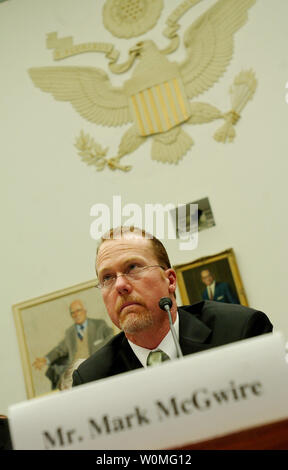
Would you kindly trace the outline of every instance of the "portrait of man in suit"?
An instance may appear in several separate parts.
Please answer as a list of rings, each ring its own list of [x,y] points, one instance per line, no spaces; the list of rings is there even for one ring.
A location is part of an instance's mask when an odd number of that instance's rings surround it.
[[[203,292],[202,296],[203,300],[212,300],[226,303],[239,304],[238,300],[232,291],[228,283],[226,282],[217,282],[211,270],[207,269],[203,269],[200,274],[202,283],[206,286]]]
[[[174,266],[180,281],[178,286],[183,304],[192,304],[201,300],[218,302],[230,304],[239,304],[245,306],[249,306],[248,300],[246,296],[245,291],[238,266],[234,250],[231,248],[221,252],[196,259],[189,263]]]
[[[76,299],[69,305],[69,312],[75,324],[66,329],[64,337],[58,344],[43,357],[37,357],[32,365],[36,369],[41,370],[45,366],[49,366],[45,374],[51,382],[51,390],[67,388],[74,364],[79,361],[87,358],[96,351],[99,347],[103,345],[105,340],[113,335],[113,329],[102,319],[89,318],[83,301]]]

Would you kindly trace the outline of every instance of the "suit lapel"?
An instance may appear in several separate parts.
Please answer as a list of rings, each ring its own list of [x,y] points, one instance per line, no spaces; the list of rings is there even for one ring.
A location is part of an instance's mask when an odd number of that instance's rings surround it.
[[[141,363],[137,357],[134,353],[128,342],[128,341],[123,333],[123,335],[121,347],[119,353],[119,366],[125,368],[122,370],[132,370],[143,367]]]
[[[204,302],[201,302],[194,305],[191,313],[179,308],[178,307],[179,321],[179,327],[180,345],[183,355],[187,355],[205,350],[211,348],[212,346],[209,342],[209,337],[211,334],[211,329],[202,322],[196,318],[195,313],[199,313],[199,306],[201,309]],[[122,335],[121,346],[119,352],[117,364],[115,367],[117,369],[117,373],[128,371],[143,367],[130,346],[123,332],[119,334]]]
[[[72,351],[72,355],[74,355],[76,354],[77,346],[77,335],[76,326],[74,325],[72,325],[67,332],[66,335],[67,342],[69,351],[69,355],[70,355]],[[69,360],[72,360],[72,357],[70,357]]]
[[[88,339],[88,346],[90,354],[92,354],[93,350],[93,344],[94,342],[97,338],[97,329],[95,333],[95,329],[93,327],[93,321],[92,323],[88,317],[87,321]]]
[[[216,300],[218,297],[220,293],[219,290],[219,283],[215,283],[215,287],[213,300]]]
[[[188,355],[194,353],[203,351],[212,347],[209,341],[209,337],[212,331],[209,327],[199,320],[197,318],[193,312],[189,313],[182,309],[178,307],[179,321],[179,329],[180,345],[183,355]],[[195,304],[195,306],[199,306],[199,304]],[[200,305],[204,303],[201,301]]]

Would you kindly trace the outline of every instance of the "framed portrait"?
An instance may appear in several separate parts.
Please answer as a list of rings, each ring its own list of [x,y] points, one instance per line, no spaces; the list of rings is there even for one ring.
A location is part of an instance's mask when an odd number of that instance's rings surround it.
[[[12,307],[13,311],[22,364],[25,382],[27,397],[30,398],[58,391],[72,386],[72,374],[74,366],[78,364],[98,349],[109,339],[119,331],[112,323],[106,311],[100,290],[96,288],[97,280],[93,280],[17,304]]]
[[[210,300],[228,303],[237,303],[248,307],[248,302],[245,293],[233,249],[229,249],[220,253],[214,255],[201,258],[190,263],[174,266],[177,276],[180,294],[183,305],[192,304],[201,300]]]

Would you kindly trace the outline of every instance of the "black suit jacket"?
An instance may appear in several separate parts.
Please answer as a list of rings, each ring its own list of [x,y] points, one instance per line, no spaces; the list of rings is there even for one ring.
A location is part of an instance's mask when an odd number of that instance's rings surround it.
[[[271,332],[273,327],[265,313],[239,305],[221,303],[213,301],[203,301],[192,305],[178,308],[179,320],[179,341],[183,355],[187,355],[247,338]],[[73,386],[112,376],[142,367],[142,365],[131,348],[123,332],[115,336],[104,346],[82,363],[73,374]]]

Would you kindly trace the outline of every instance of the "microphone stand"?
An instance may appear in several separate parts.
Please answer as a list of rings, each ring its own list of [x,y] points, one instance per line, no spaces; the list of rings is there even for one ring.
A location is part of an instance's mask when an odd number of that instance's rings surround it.
[[[168,315],[170,328],[174,342],[176,349],[178,358],[183,357],[179,342],[177,338],[176,332],[172,321],[172,317],[170,309],[171,305],[172,307],[172,302],[170,298],[168,297],[164,297],[160,299],[159,304],[159,305],[161,309],[166,311]]]

